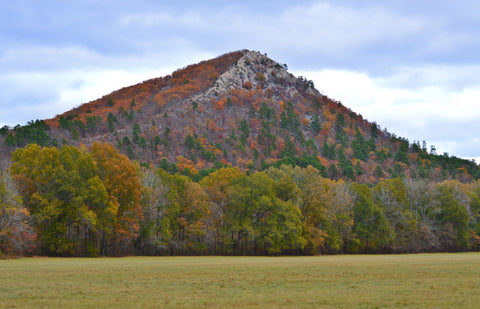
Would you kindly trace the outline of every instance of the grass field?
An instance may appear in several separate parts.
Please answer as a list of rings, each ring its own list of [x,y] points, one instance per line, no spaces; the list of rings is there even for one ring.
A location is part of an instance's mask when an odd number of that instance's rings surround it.
[[[72,308],[76,307],[101,308],[115,307],[119,308],[200,307],[217,308],[232,307],[243,308],[247,307],[274,308],[280,307],[303,308],[321,307],[328,308],[377,308],[394,307],[419,308],[480,308],[480,253],[461,253],[457,254],[380,255],[327,256],[311,257],[139,257],[117,258],[30,258],[0,261],[0,308]]]

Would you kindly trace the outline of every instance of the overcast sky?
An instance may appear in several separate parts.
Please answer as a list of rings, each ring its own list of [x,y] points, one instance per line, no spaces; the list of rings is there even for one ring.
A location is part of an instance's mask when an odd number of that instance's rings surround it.
[[[317,89],[396,135],[436,145],[437,152],[480,161],[480,81],[480,1],[426,1],[372,1],[367,0],[319,1],[166,1],[88,0],[76,1],[54,0],[0,0],[0,126],[22,124],[30,120],[50,118],[71,108],[100,97],[122,87],[169,74],[178,68],[239,49],[259,50],[280,63],[286,63],[292,73],[313,80]]]

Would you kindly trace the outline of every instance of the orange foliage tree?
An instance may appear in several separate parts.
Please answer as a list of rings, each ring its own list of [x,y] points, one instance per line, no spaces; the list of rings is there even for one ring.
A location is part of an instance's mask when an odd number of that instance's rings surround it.
[[[125,254],[131,249],[132,241],[138,234],[139,230],[139,223],[142,217],[142,213],[140,205],[140,183],[137,172],[137,169],[125,155],[121,154],[110,144],[106,144],[94,143],[91,149],[91,154],[94,161],[100,177],[104,184],[110,199],[114,202],[118,204],[118,212],[113,223],[113,236],[109,245],[113,247],[113,254]]]

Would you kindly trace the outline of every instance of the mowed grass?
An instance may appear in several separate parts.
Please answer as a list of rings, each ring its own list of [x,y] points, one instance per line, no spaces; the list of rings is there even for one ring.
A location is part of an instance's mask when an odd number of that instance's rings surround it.
[[[301,308],[323,307],[328,308],[402,308],[471,308],[480,307],[480,253],[461,253],[455,254],[379,255],[368,255],[301,257],[143,257],[109,258],[30,258],[0,261],[0,307],[11,308],[74,308],[78,307],[95,308],[160,308],[164,307],[181,308],[231,308],[276,308],[280,307]]]

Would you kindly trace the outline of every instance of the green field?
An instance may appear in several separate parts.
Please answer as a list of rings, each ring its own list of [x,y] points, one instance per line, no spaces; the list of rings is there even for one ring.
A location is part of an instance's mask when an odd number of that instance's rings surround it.
[[[457,254],[381,255],[324,256],[312,257],[139,257],[117,258],[30,258],[0,261],[0,308],[38,308],[47,307],[54,308],[91,307],[95,308],[118,307],[124,308],[193,307],[239,307],[275,308],[280,307],[303,308],[319,307],[332,308],[383,308],[388,307],[471,308],[480,307],[480,253],[463,253]]]

